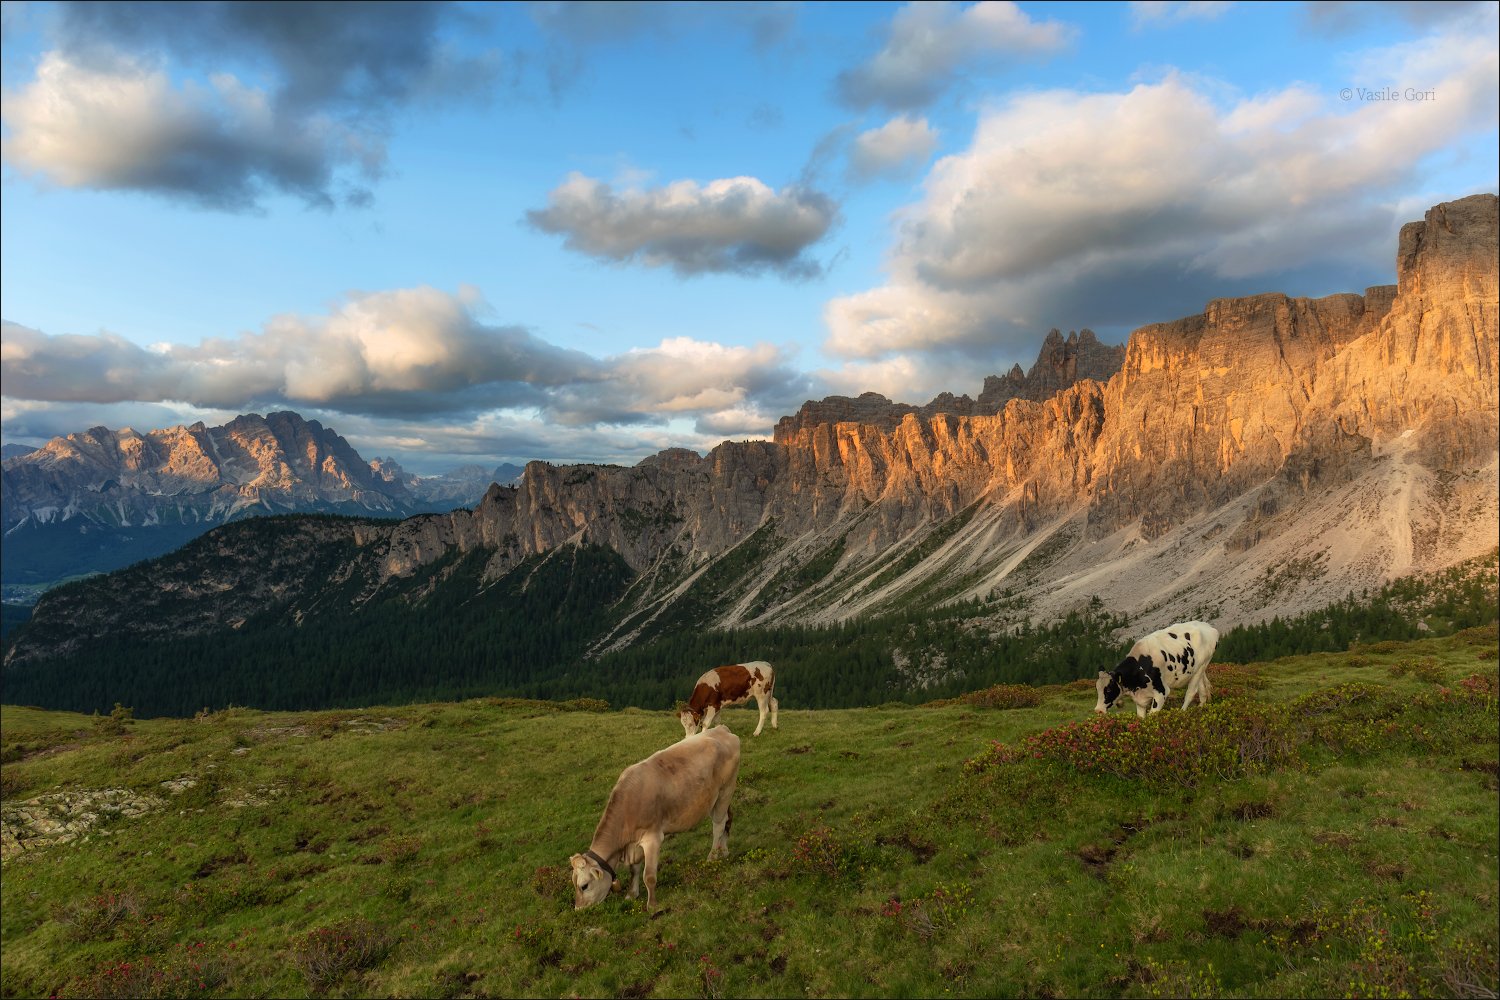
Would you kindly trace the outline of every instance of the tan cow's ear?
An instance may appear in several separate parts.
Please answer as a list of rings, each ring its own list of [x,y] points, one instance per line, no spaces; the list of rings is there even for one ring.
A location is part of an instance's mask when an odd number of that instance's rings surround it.
[[[570,864],[573,869],[582,869],[587,867],[588,863],[582,854],[575,854],[570,857]]]

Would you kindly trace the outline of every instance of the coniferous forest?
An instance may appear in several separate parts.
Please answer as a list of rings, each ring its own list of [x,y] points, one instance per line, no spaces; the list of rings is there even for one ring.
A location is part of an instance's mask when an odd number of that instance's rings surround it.
[[[1088,677],[1115,664],[1142,628],[1107,611],[1098,600],[1062,620],[1044,624],[999,625],[992,609],[978,602],[903,612],[828,626],[798,625],[713,631],[682,621],[638,644],[600,654],[593,647],[618,621],[633,574],[616,552],[585,545],[522,563],[497,582],[481,586],[482,551],[432,566],[352,612],[348,601],[323,601],[324,610],[291,623],[283,607],[271,607],[234,628],[153,640],[113,637],[88,643],[65,657],[5,667],[4,702],[81,711],[107,711],[120,702],[142,716],[180,716],[230,706],[291,710],[448,700],[494,695],[547,699],[600,698],[615,707],[669,708],[686,694],[702,671],[723,664],[764,658],[778,666],[778,698],[789,708],[851,708],[892,702],[923,703],[998,684],[1050,684]],[[1494,554],[1432,578],[1400,580],[1303,615],[1234,628],[1222,636],[1215,660],[1249,662],[1308,652],[1343,650],[1356,643],[1439,634],[1495,620]]]

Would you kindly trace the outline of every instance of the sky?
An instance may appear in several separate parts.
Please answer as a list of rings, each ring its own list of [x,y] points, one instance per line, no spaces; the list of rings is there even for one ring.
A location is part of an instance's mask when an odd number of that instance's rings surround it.
[[[290,408],[341,433],[364,457],[393,456],[408,470],[432,475],[462,464],[589,461],[631,464],[662,449],[762,437],[806,400],[871,391],[917,405],[944,391],[977,396],[985,376],[1031,365],[1048,330],[1090,330],[1121,344],[1135,327],[1197,313],[1212,298],[1272,291],[1317,296],[1393,282],[1396,231],[1435,203],[1497,189],[1498,3],[1476,3],[371,3],[5,3],[0,81],[0,437],[27,446],[98,425],[147,429]]]

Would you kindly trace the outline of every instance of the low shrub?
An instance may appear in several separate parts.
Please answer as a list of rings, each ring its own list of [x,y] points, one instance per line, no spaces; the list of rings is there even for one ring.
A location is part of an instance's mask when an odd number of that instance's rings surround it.
[[[791,867],[793,872],[834,880],[839,880],[858,875],[862,870],[863,852],[858,845],[827,826],[821,825],[810,829],[797,838],[793,846]]]
[[[1140,719],[1105,715],[1086,722],[1073,722],[1024,738],[1015,752],[991,751],[996,763],[1007,758],[1057,761],[1087,773],[1110,774],[1158,783],[1192,786],[1210,777],[1229,778],[1295,764],[1297,740],[1285,708],[1223,701],[1192,711],[1162,712]]]
[[[1028,685],[1002,684],[977,691],[965,693],[954,698],[939,700],[927,703],[924,707],[945,707],[963,705],[994,709],[1013,709],[1034,707],[1042,702],[1042,694],[1036,689]]]
[[[139,899],[132,893],[111,891],[94,895],[59,908],[54,914],[54,919],[67,929],[68,935],[76,941],[83,942],[111,936],[122,922],[141,918],[142,909]]]
[[[383,928],[369,920],[354,918],[326,927],[316,928],[295,941],[291,949],[291,961],[303,974],[312,993],[322,993],[349,973],[373,967],[381,961],[395,943],[393,936]]]
[[[1438,661],[1432,657],[1425,657],[1420,660],[1407,657],[1397,661],[1388,668],[1392,677],[1411,676],[1418,680],[1430,683],[1440,683],[1444,678],[1444,672]]]
[[[73,979],[55,995],[65,998],[98,998],[102,1000],[133,998],[148,1000],[213,996],[228,981],[231,962],[205,942],[186,942],[177,953],[161,957],[148,956],[130,960],[107,961],[89,973]]]

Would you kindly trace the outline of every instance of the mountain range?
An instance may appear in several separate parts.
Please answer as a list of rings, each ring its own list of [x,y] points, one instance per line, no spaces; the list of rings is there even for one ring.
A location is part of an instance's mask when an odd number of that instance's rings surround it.
[[[399,518],[426,511],[443,511],[479,502],[492,482],[511,483],[523,470],[506,464],[492,470],[470,465],[436,478],[408,474],[391,458],[365,462],[341,435],[293,412],[241,415],[223,426],[207,427],[202,422],[146,432],[98,427],[51,440],[38,450],[10,446],[0,470],[0,527],[4,532],[3,580],[7,584],[49,585],[64,577],[108,570],[169,552],[212,527],[246,516],[279,513],[344,513]]]
[[[579,551],[608,553],[629,580],[587,642],[592,656],[677,631],[830,623],[963,605],[976,609],[978,627],[1000,630],[1103,605],[1146,630],[1193,616],[1227,626],[1302,611],[1403,574],[1438,569],[1494,549],[1500,505],[1497,394],[1497,199],[1480,195],[1438,205],[1399,231],[1395,285],[1313,299],[1274,294],[1210,301],[1201,314],[1136,329],[1123,349],[1101,346],[1091,334],[1049,337],[1036,367],[988,380],[979,398],[943,396],[919,408],[868,394],[809,402],[777,425],[773,441],[724,442],[706,455],[669,449],[632,467],[530,463],[516,486],[492,485],[474,508],[393,521],[329,520],[286,526],[274,540],[230,526],[154,564],[46,595],[6,660],[35,669],[107,640],[219,634],[237,628],[315,627],[321,616],[351,614],[393,595],[415,608],[452,586],[444,601],[478,600],[498,584],[524,592],[526,575]],[[378,495],[346,464],[320,474],[350,498]],[[269,587],[266,565],[285,568]]]

